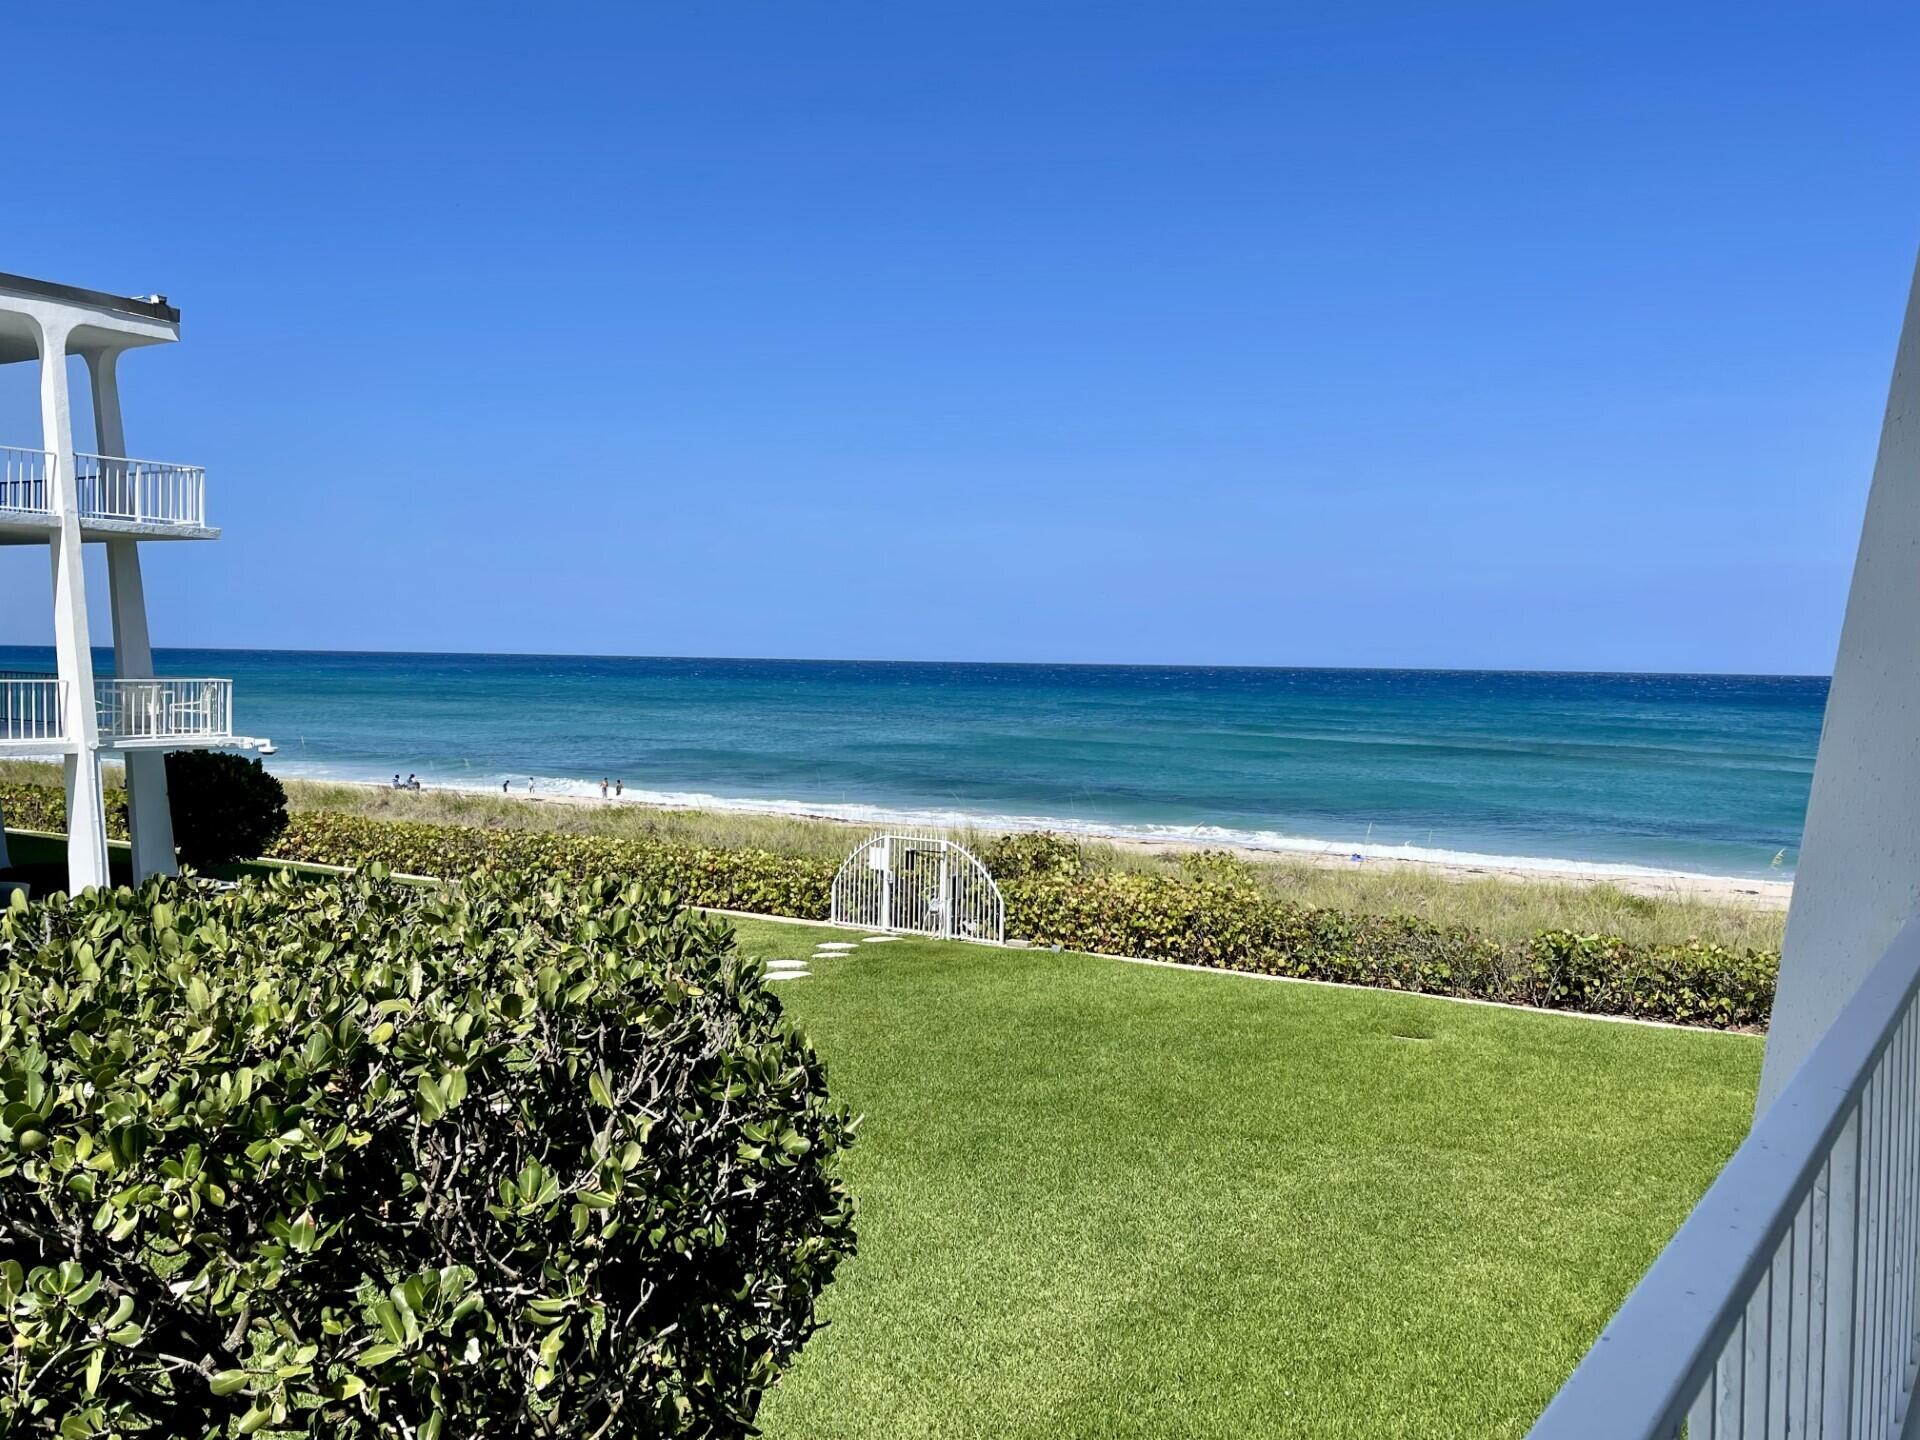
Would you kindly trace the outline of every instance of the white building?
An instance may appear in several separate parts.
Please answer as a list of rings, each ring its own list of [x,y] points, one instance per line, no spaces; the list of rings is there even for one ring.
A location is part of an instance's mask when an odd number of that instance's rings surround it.
[[[102,800],[101,759],[117,758],[125,764],[135,879],[176,870],[163,752],[174,749],[265,748],[265,742],[234,735],[230,679],[155,677],[141,571],[141,543],[218,539],[219,531],[207,525],[203,469],[128,458],[117,378],[122,352],[178,340],[180,314],[161,297],[128,298],[0,273],[0,364],[31,363],[38,366],[41,430],[37,445],[27,436],[0,435],[0,545],[44,547],[50,556],[55,672],[0,671],[0,756],[59,754],[64,760],[69,836],[69,882],[72,890],[108,883],[108,849]],[[109,582],[114,677],[96,677],[81,554],[89,541],[105,544]],[[76,448],[70,405],[69,357],[84,360],[95,415],[92,453]],[[5,863],[4,831],[0,829],[0,865]]]

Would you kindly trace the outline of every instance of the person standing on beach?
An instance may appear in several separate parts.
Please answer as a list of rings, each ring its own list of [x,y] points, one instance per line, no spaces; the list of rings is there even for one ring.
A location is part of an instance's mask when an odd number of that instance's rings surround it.
[[[530,797],[534,792],[534,781],[532,777],[530,777],[527,783],[527,793]]]
[[[624,784],[624,780],[616,780],[614,783],[614,794],[617,799],[623,794]]]
[[[502,786],[502,792],[504,796],[509,793],[510,781],[503,779]]]
[[[601,793],[603,801],[607,800],[609,792],[609,780],[603,776],[600,786]]]

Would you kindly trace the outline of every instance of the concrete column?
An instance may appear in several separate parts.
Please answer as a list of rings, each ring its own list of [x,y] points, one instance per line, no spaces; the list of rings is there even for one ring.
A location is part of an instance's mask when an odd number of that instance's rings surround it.
[[[64,762],[69,839],[68,854],[70,891],[109,884],[108,855],[98,754],[98,731],[77,500],[67,365],[67,331],[43,325],[40,336],[42,446],[53,453],[52,499],[60,520],[50,542],[57,669],[63,687],[66,752]]]
[[[1818,753],[1759,1094],[1759,1110],[1770,1105],[1907,919],[1920,911],[1920,269],[1916,271],[1901,338]]]
[[[134,879],[137,884],[155,874],[178,874],[163,752],[135,750],[123,751]],[[116,675],[123,678],[147,678],[154,674],[138,542],[128,537],[106,542]],[[92,385],[97,445],[100,455],[120,457],[127,455],[117,381],[117,351],[87,356]]]

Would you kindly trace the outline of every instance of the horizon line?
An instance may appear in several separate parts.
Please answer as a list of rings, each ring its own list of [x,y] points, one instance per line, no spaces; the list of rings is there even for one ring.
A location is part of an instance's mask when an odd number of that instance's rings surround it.
[[[1229,670],[1327,673],[1532,675],[1546,677],[1694,678],[1831,680],[1831,673],[1728,670],[1630,670],[1583,668],[1433,665],[1350,665],[1213,662],[1030,660],[946,660],[879,657],[781,656],[458,650],[434,650],[184,645],[152,646],[154,652],[193,651],[221,653],[353,656],[404,658],[490,658],[494,659],[668,661],[814,665],[966,666],[1008,668],[1177,670]],[[55,646],[0,643],[0,650],[51,651]],[[97,653],[112,655],[112,644],[90,646]]]

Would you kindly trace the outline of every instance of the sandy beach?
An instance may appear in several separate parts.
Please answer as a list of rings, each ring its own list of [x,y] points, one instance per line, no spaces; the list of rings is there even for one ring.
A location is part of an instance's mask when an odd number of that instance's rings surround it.
[[[1627,894],[1785,911],[1792,896],[1792,880],[1710,875],[1635,866],[1534,858],[1461,856],[1444,858],[1423,854],[1396,853],[1395,847],[1300,843],[1296,848],[1266,849],[1203,840],[1146,838],[1085,827],[1074,832],[1082,838],[1142,853],[1169,853],[1225,850],[1255,864],[1303,864],[1335,869],[1410,869],[1461,882],[1487,879],[1544,886],[1609,885]],[[424,785],[423,791],[477,796],[531,806],[601,809],[618,807],[696,813],[703,807],[670,803],[630,792],[618,798],[556,791],[506,793],[476,787]],[[882,827],[872,819],[852,819],[826,811],[728,802],[728,812],[816,822],[846,828],[850,849],[858,837]],[[306,783],[344,786],[376,793],[390,791],[390,785],[373,782],[288,777]],[[975,833],[1009,833],[1008,829],[974,824]]]

